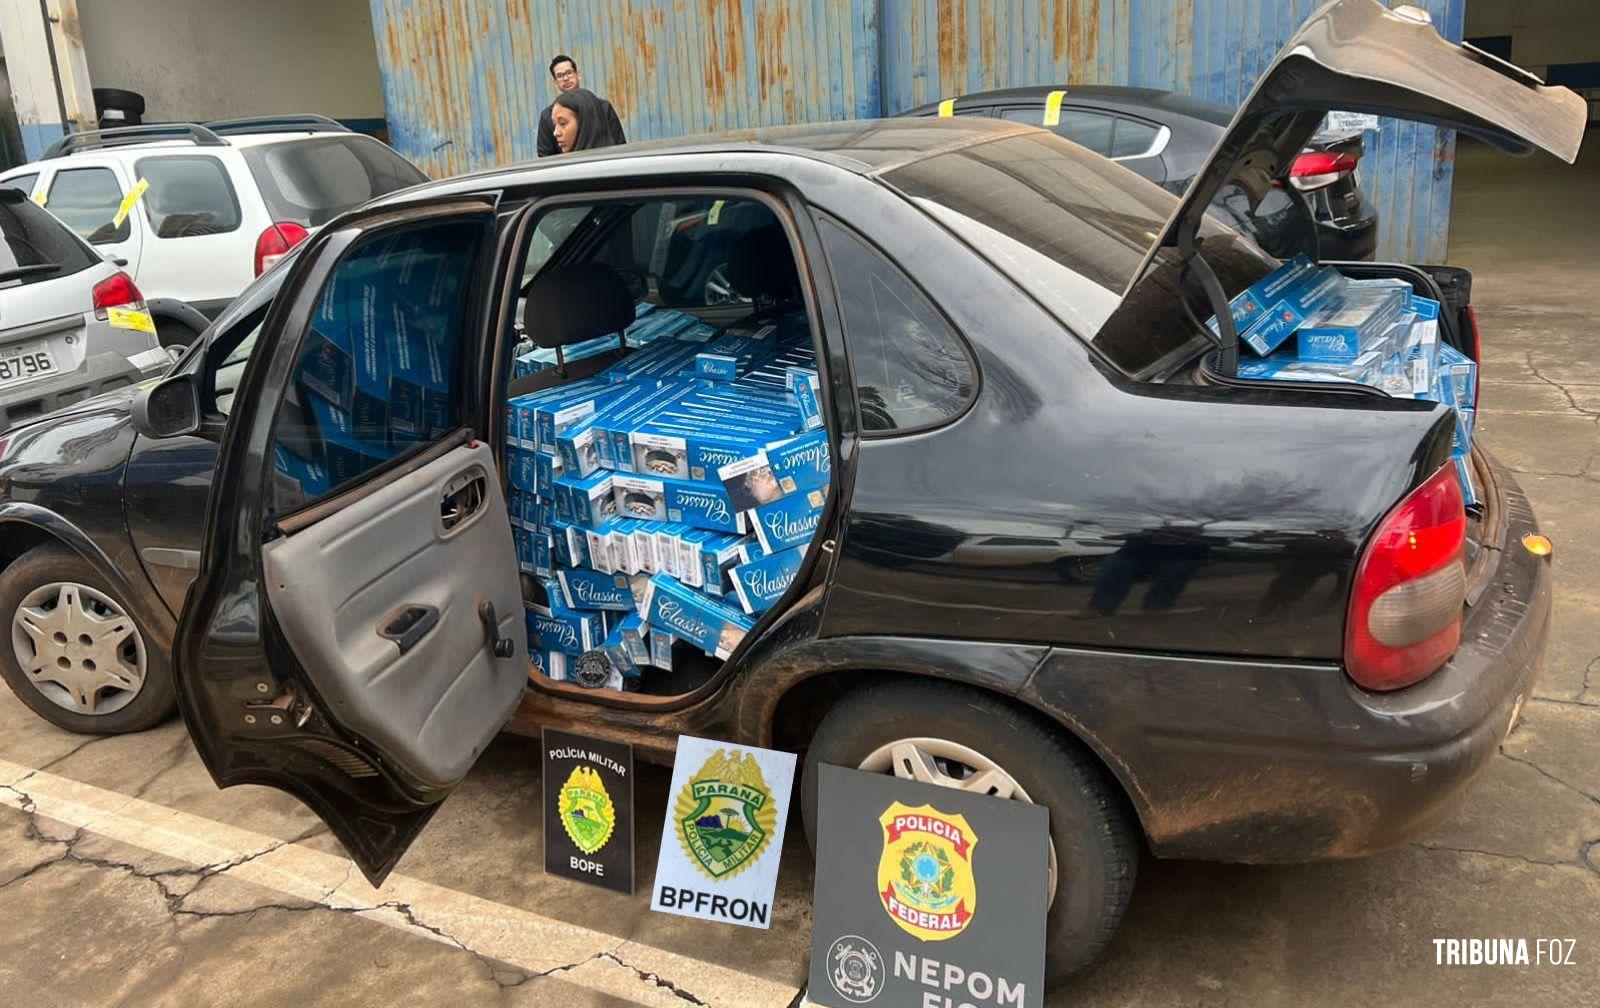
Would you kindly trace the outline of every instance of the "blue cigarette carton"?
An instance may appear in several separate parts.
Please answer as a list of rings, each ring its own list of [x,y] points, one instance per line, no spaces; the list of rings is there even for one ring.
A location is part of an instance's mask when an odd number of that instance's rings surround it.
[[[1474,482],[1470,457],[1470,452],[1453,455],[1453,460],[1461,486],[1465,505],[1470,507],[1479,504],[1479,499]]]
[[[808,431],[822,427],[822,420],[819,401],[820,383],[816,369],[800,367],[787,367],[785,375],[785,385],[795,400],[802,422],[802,427]]]
[[[570,680],[569,656],[561,652],[540,650],[535,642],[528,650],[533,673],[552,681],[566,681]]]
[[[740,605],[746,613],[756,615],[764,612],[777,602],[787,590],[800,569],[806,547],[800,546],[765,556],[757,560],[734,567],[731,572],[733,588]]]
[[[535,452],[519,447],[508,447],[506,452],[508,485],[516,489],[536,494],[538,485],[535,462]]]
[[[1345,291],[1339,298],[1331,299],[1304,321],[1295,332],[1297,356],[1303,360],[1348,361],[1369,350],[1384,349],[1385,339],[1409,296],[1409,287],[1401,288],[1390,285],[1358,287],[1350,280]]]
[[[278,504],[280,512],[326,493],[332,486],[322,462],[303,458],[280,447],[274,446],[275,488],[279,493]]]
[[[566,606],[574,610],[608,610],[630,612],[635,610],[636,602],[630,590],[628,577],[622,573],[607,574],[585,569],[558,569],[556,573]]]
[[[1333,270],[1323,269],[1306,274],[1249,327],[1240,334],[1241,341],[1260,356],[1266,356],[1278,348],[1310,318],[1326,304],[1338,297],[1344,288],[1345,278]]]
[[[611,521],[597,528],[581,530],[585,538],[585,552],[587,556],[589,568],[602,573],[625,573],[625,564],[617,562],[613,555]]]
[[[1304,255],[1297,255],[1234,297],[1229,304],[1236,331],[1241,334],[1253,325],[1282,298],[1285,293],[1315,271],[1315,265]],[[1213,334],[1219,334],[1218,320],[1213,316],[1207,323]]]
[[[541,449],[532,452],[535,475],[534,489],[537,496],[546,500],[553,500],[556,480],[566,474],[563,462],[554,452]]]
[[[827,493],[826,487],[804,492],[792,494],[771,503],[762,505],[750,512],[758,541],[765,552],[770,553],[809,543],[818,528]]]
[[[602,466],[621,472],[632,472],[633,462],[629,436],[650,418],[678,401],[692,386],[692,382],[675,378],[663,383],[640,399],[631,401],[616,411],[608,410],[599,425],[602,436],[599,447]]]
[[[647,639],[650,652],[648,664],[652,666],[670,671],[673,667],[672,654],[672,646],[676,639],[670,633],[658,628],[649,628]]]
[[[1450,345],[1441,343],[1439,350],[1439,373],[1435,385],[1443,391],[1444,397],[1439,400],[1457,408],[1475,408],[1475,397],[1477,382],[1477,364],[1460,351]]]
[[[1475,409],[1468,407],[1463,407],[1455,410],[1456,424],[1452,442],[1453,451],[1459,454],[1470,450],[1472,435],[1475,423]]]
[[[586,541],[581,531],[569,522],[555,521],[551,525],[552,547],[552,556],[557,567],[582,567],[587,565],[587,556]]]
[[[579,655],[597,646],[602,638],[599,614],[592,612],[577,612],[553,600],[550,606],[524,605],[531,642],[536,638],[541,649],[561,652],[570,655]]]
[[[617,474],[612,479],[616,510],[621,516],[685,524],[716,531],[743,532],[745,527],[744,516],[733,508],[724,488],[719,484],[664,478]]]
[[[550,394],[536,393],[535,418],[539,447],[555,450],[558,436],[574,423],[589,416],[615,399],[631,392],[631,387],[615,385],[602,379],[592,378],[549,389]]]
[[[322,398],[310,397],[310,405],[323,446],[323,461],[332,485],[338,485],[382,463],[394,455],[394,449],[383,439],[361,439],[354,432],[349,414]]]
[[[684,575],[680,580],[687,584],[704,590],[721,592],[725,573],[739,562],[739,545],[746,540],[739,536],[699,529],[693,529],[682,537],[684,551],[680,559],[680,567]]]
[[[646,424],[628,436],[633,472],[644,475],[704,481],[714,477],[718,468],[733,459],[742,458],[759,449],[766,439],[760,433],[721,429],[711,424],[672,423],[665,420]]]
[[[638,666],[650,664],[651,653],[648,644],[649,628],[637,611],[632,611],[620,619],[606,634],[606,647],[621,647],[633,663]]]
[[[555,481],[557,519],[588,528],[596,528],[617,513],[612,486],[612,473],[602,470],[585,477],[563,475]],[[565,514],[561,513],[563,496],[567,502]]]
[[[596,412],[572,425],[556,437],[556,449],[564,473],[572,473],[586,478],[602,467],[599,451],[600,430],[598,426],[601,414]]]
[[[340,409],[349,410],[353,404],[353,363],[348,340],[348,330],[343,321],[324,317],[329,312],[338,310],[330,307],[330,297],[325,295],[323,304],[302,348],[296,372],[296,382]]]
[[[658,575],[650,580],[641,609],[653,637],[658,629],[693,644],[706,653],[721,659],[727,659],[754,625],[753,620],[734,606],[688,587],[667,575]]]
[[[1367,352],[1353,361],[1304,361],[1292,356],[1280,355],[1254,360],[1240,360],[1238,364],[1238,377],[1266,380],[1353,383],[1375,386],[1379,383],[1384,362],[1384,354],[1375,350]]]
[[[513,441],[531,450],[537,447],[537,432],[534,405],[534,397],[539,393],[531,393],[509,399],[506,406],[506,435],[508,442]]]
[[[537,576],[550,576],[553,572],[552,554],[553,550],[552,536],[549,532],[541,530],[535,530],[531,532],[532,542],[532,572]]]

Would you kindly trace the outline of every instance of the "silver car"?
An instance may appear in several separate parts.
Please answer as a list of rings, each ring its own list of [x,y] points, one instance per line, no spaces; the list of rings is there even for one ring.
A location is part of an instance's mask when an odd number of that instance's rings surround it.
[[[162,373],[170,363],[170,354],[158,344],[152,319],[133,280],[50,214],[14,188],[0,187],[0,429],[111,389]]]

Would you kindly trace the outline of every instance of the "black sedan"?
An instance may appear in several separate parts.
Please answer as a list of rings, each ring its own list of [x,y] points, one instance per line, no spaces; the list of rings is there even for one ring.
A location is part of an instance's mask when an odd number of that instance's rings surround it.
[[[1182,200],[1043,130],[987,118],[838,123],[592,152],[435,183],[386,198],[335,220],[256,286],[170,374],[132,399],[102,400],[9,434],[0,458],[6,603],[41,583],[92,587],[121,609],[93,612],[84,633],[131,614],[151,654],[170,643],[179,710],[218,785],[263,784],[293,792],[324,818],[371,881],[383,879],[498,730],[554,723],[633,743],[640,755],[669,761],[681,733],[806,752],[800,811],[814,834],[817,765],[828,762],[1047,805],[1050,815],[1048,974],[1059,979],[1103,948],[1127,905],[1141,843],[1160,856],[1271,863],[1351,856],[1393,845],[1438,821],[1498,746],[1532,687],[1549,627],[1549,564],[1518,545],[1535,521],[1514,480],[1480,450],[1470,458],[1480,503],[1468,512],[1450,458],[1454,419],[1449,408],[1365,387],[1239,382],[1230,325],[1215,339],[1200,321],[1278,264],[1204,218],[1222,186],[1263,197],[1331,108],[1350,103],[1463,129],[1505,149],[1575,157],[1587,110],[1579,97],[1481,61],[1371,0],[1343,0],[1320,10],[1276,61],[1220,150]],[[815,348],[832,477],[798,575],[770,610],[652,688],[630,693],[555,680],[531,664],[505,484],[505,408],[519,339],[574,356],[534,375],[550,388],[597,371],[576,349],[634,319],[634,298],[665,304],[661,279],[697,240],[726,215],[738,224],[727,272],[744,297],[731,305],[695,284],[673,304],[717,327],[759,316],[799,322]],[[75,636],[33,635],[22,606],[0,663],[20,691],[54,667],[89,673]],[[1371,265],[1441,303],[1440,338],[1475,353],[1462,271]],[[348,391],[353,346],[421,348],[425,363],[372,353],[365,428],[328,404]],[[229,364],[258,331],[255,353],[236,381]],[[204,510],[202,466],[215,457],[217,474]]]
[[[1067,87],[1036,86],[979,92],[921,106],[904,114],[911,116],[988,116],[1040,126],[1115,161],[1181,196],[1217,145],[1235,114],[1231,108],[1182,94],[1154,89],[1100,85]],[[1361,132],[1323,131],[1313,136],[1287,167],[1287,187],[1268,194],[1258,205],[1249,208],[1225,192],[1211,211],[1256,240],[1268,253],[1285,258],[1299,252],[1327,261],[1371,260],[1377,244],[1378,213],[1360,189],[1358,171],[1365,148]]]

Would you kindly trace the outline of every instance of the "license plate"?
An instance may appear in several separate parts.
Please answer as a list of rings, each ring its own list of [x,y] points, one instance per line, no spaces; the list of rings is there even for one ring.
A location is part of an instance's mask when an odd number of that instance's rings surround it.
[[[45,341],[36,341],[8,347],[0,347],[0,388],[42,376],[57,373],[58,367]]]

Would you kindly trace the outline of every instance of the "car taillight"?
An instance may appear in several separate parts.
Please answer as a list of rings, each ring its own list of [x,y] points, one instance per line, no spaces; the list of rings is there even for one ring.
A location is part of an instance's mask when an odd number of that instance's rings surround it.
[[[1298,154],[1291,166],[1288,180],[1300,191],[1311,191],[1327,187],[1354,171],[1359,163],[1357,157],[1345,152],[1319,151],[1311,151]]]
[[[272,266],[297,244],[308,236],[308,230],[296,222],[277,222],[272,224],[260,234],[256,243],[254,257],[255,276],[259,276]]]
[[[92,287],[92,301],[97,319],[107,320],[109,308],[130,305],[143,308],[143,296],[130,276],[121,270]]]
[[[1464,547],[1466,526],[1463,496],[1454,465],[1445,465],[1401,501],[1380,523],[1358,563],[1345,631],[1345,664],[1348,675],[1359,685],[1370,690],[1393,690],[1414,684],[1440,668],[1459,646],[1465,591]]]

